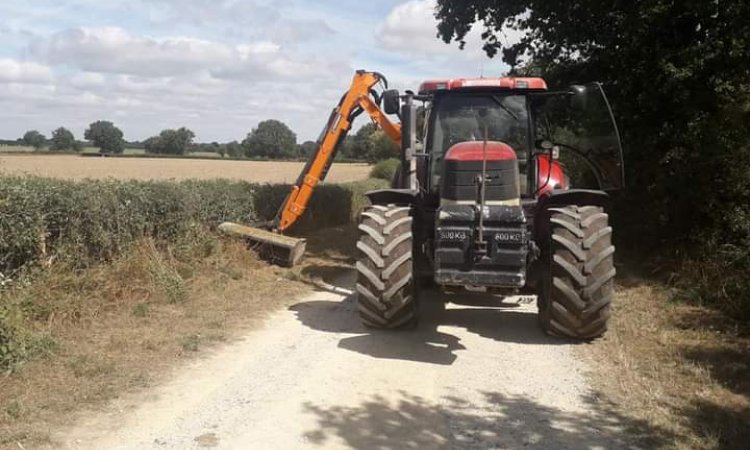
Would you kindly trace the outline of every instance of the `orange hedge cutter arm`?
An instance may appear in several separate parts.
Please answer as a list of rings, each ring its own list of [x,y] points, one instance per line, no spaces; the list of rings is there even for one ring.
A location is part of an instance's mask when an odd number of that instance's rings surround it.
[[[279,211],[274,222],[274,231],[283,232],[295,223],[304,212],[318,183],[324,180],[341,143],[350,129],[354,119],[363,112],[367,112],[370,116],[388,136],[400,145],[401,139],[401,125],[391,121],[379,107],[374,87],[382,81],[387,89],[387,81],[383,76],[375,72],[360,71],[355,73],[350,87],[332,113],[317,142],[317,148],[310,157],[304,168]]]

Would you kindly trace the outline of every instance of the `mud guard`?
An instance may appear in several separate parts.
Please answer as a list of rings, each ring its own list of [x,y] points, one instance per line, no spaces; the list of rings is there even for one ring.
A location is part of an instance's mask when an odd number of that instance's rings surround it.
[[[418,200],[418,191],[409,189],[381,189],[367,192],[365,195],[373,205],[386,205],[390,204],[407,205],[415,205]]]
[[[609,206],[610,202],[610,196],[606,192],[599,190],[577,189],[570,189],[566,190],[554,190],[549,193],[539,198],[538,206],[541,208],[564,205],[585,205],[600,206],[605,208]]]

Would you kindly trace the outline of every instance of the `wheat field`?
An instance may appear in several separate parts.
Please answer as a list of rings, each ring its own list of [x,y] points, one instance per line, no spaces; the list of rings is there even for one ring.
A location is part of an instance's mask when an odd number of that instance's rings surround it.
[[[184,179],[215,179],[220,178],[261,183],[290,183],[295,182],[305,163],[300,162],[250,161],[209,160],[205,159],[80,157],[75,155],[52,155],[4,154],[0,157],[0,174],[11,175],[19,175],[24,174],[67,179],[105,178],[151,180]],[[333,165],[326,181],[338,183],[361,180],[367,178],[371,167],[366,164],[347,164],[342,163]]]

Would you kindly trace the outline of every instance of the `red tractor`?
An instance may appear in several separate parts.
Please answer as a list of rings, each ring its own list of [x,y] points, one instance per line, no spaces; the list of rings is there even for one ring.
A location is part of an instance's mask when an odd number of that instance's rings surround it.
[[[445,290],[478,289],[500,295],[535,293],[538,297],[540,325],[550,334],[581,339],[595,338],[605,332],[614,288],[612,232],[605,209],[609,191],[623,187],[622,151],[615,120],[600,84],[576,85],[561,91],[549,91],[541,78],[490,78],[429,81],[422,84],[418,93],[388,90],[386,78],[375,72],[357,71],[351,85],[332,112],[315,149],[272,224],[272,232],[226,223],[222,228],[261,244],[274,261],[293,266],[304,254],[305,240],[281,236],[302,216],[318,183],[325,179],[336,152],[358,114],[365,112],[401,147],[401,164],[390,188],[366,193],[372,205],[360,214],[356,289],[362,322],[373,328],[398,328],[416,323],[419,287],[428,282]],[[386,89],[380,94],[375,88],[380,84]],[[400,124],[387,116],[398,115]]]
[[[422,84],[418,93],[387,90],[381,96],[385,113],[398,115],[401,120],[401,166],[390,188],[367,193],[371,205],[360,215],[356,290],[362,322],[373,328],[399,328],[417,322],[419,290],[426,282],[449,292],[469,288],[503,296],[530,292],[538,295],[539,319],[544,330],[553,335],[582,339],[596,338],[606,331],[614,289],[612,230],[605,209],[609,191],[623,186],[622,150],[615,120],[600,84],[576,85],[561,91],[549,91],[541,78],[501,78],[433,80]]]

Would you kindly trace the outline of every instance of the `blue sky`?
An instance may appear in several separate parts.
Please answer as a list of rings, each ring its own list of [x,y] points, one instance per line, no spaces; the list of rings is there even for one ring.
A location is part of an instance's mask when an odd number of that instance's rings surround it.
[[[356,69],[375,70],[385,74],[397,88],[416,88],[421,79],[500,74],[508,69],[498,61],[487,59],[479,47],[478,30],[470,35],[467,49],[461,52],[456,44],[445,45],[435,37],[434,0],[322,1],[282,0],[32,0],[0,3],[0,138],[15,139],[31,128],[49,135],[53,129],[64,125],[80,137],[88,123],[101,119],[114,121],[130,140],[141,140],[166,128],[186,126],[194,130],[199,141],[241,140],[259,121],[272,118],[284,121],[298,134],[298,140],[314,139]]]

